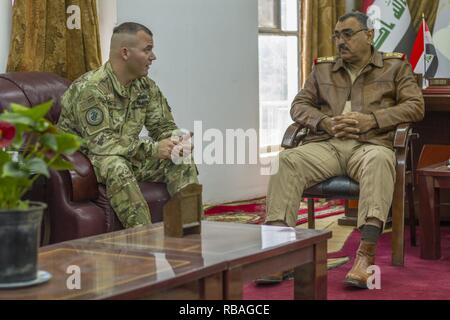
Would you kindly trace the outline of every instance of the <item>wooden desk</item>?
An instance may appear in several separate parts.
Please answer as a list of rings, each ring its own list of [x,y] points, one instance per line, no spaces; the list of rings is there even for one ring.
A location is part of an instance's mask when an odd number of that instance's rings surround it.
[[[450,121],[450,86],[433,86],[423,90],[423,94],[425,102],[425,117],[423,121],[413,124],[414,132],[419,134],[420,138],[413,140],[413,151],[415,162],[414,164],[416,169],[420,153],[424,145],[429,144],[449,144],[450,128],[448,124]],[[440,221],[450,221],[450,207],[442,207],[441,212]],[[450,202],[450,190],[442,190],[440,195],[443,202]],[[417,198],[418,199],[420,195],[416,194]]]
[[[143,250],[155,252],[163,252],[183,256],[200,256],[207,265],[215,261],[226,262],[227,266],[223,275],[224,299],[242,299],[242,290],[244,282],[255,279],[266,274],[295,268],[295,276],[294,295],[295,299],[327,299],[327,239],[331,238],[331,232],[311,230],[298,230],[291,228],[218,222],[212,222],[202,221],[202,235],[191,235],[181,239],[163,238],[163,227],[156,225],[154,229],[143,229],[141,233],[118,232],[80,241],[101,243],[115,249],[124,248],[131,250]]]
[[[41,249],[39,256],[39,268],[52,273],[53,277],[48,283],[35,287],[13,290],[0,290],[0,299],[124,299],[157,298],[163,297],[171,299],[241,299],[244,281],[255,279],[264,274],[291,269],[295,269],[295,299],[327,299],[327,239],[331,237],[331,232],[253,225],[202,221],[202,234],[178,238],[164,237],[164,229],[162,224],[126,230],[67,242]],[[81,290],[67,290],[66,283],[68,277],[67,268],[72,265],[78,265],[81,270]],[[190,294],[181,294],[190,288]]]
[[[416,170],[419,177],[420,206],[419,223],[421,232],[420,235],[421,258],[433,260],[434,259],[439,259],[441,255],[440,242],[440,189],[450,189],[450,171],[445,163],[440,163]]]

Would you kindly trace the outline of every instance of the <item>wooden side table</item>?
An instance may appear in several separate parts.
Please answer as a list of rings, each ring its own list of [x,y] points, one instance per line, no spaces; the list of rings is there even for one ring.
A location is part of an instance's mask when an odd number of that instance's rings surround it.
[[[419,224],[420,222],[420,236],[421,258],[432,260],[439,259],[441,256],[440,239],[440,199],[439,195],[440,189],[450,189],[450,169],[448,169],[446,163],[441,162],[437,164],[431,165],[417,170],[419,181],[420,205]]]

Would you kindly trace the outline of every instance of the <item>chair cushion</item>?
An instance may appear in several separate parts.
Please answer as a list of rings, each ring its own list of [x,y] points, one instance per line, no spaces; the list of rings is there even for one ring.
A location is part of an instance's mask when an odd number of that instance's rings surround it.
[[[359,199],[359,184],[347,176],[338,176],[327,180],[313,186],[304,191],[303,196],[309,198],[315,198],[344,199]]]

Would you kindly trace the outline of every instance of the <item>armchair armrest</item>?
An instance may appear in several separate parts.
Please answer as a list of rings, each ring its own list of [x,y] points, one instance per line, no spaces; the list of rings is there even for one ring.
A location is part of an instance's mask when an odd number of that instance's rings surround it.
[[[75,202],[79,202],[93,200],[97,199],[99,195],[98,184],[93,167],[88,157],[86,157],[82,152],[76,152],[69,156],[65,156],[66,160],[72,163],[75,169],[70,170],[71,184],[72,189],[71,200]]]
[[[411,134],[411,124],[407,123],[405,123],[397,126],[395,134],[394,141],[393,145],[395,149],[400,148],[405,148],[409,145],[408,144]]]
[[[393,265],[403,265],[404,261],[404,215],[406,191],[406,183],[407,175],[414,174],[413,147],[412,149],[411,143],[412,139],[420,137],[417,133],[412,133],[412,125],[408,123],[397,125],[397,127],[393,144],[396,156],[396,179],[394,188],[394,192],[392,204],[392,246],[393,250],[392,255],[392,261]],[[410,170],[408,173],[407,171],[408,154],[410,157]]]
[[[50,226],[47,226],[47,234],[49,234],[50,244],[57,243],[65,241],[90,236],[107,232],[107,220],[104,210],[90,201],[79,201],[75,202],[71,197],[73,193],[73,184],[70,171],[66,170],[62,171],[57,171],[50,168],[50,176],[48,190],[49,194],[48,198]]]
[[[288,127],[284,135],[281,146],[286,149],[289,149],[297,147],[303,140],[307,135],[310,131],[305,127],[297,123],[294,123]]]

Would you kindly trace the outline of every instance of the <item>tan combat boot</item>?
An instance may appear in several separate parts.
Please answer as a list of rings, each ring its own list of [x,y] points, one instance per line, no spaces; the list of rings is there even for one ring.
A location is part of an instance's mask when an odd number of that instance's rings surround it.
[[[371,266],[375,264],[376,243],[370,243],[365,241],[361,241],[359,248],[356,254],[355,262],[352,268],[346,276],[344,283],[347,285],[354,286],[361,288],[367,288],[367,281],[371,274],[366,270]]]

